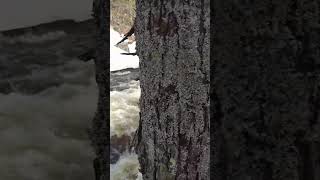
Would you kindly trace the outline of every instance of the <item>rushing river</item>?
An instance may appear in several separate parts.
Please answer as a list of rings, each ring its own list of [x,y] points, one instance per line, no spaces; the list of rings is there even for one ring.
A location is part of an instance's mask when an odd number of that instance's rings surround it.
[[[7,180],[94,180],[94,175],[92,165],[94,154],[87,134],[87,130],[95,113],[98,94],[94,76],[94,62],[81,62],[76,57],[90,47],[93,41],[94,31],[90,28],[91,22],[77,23],[77,27],[69,22],[64,22],[54,31],[41,27],[37,33],[28,33],[10,32],[12,36],[0,35],[0,139],[1,147],[0,160],[1,164],[0,173],[0,179]],[[137,126],[139,113],[138,104],[140,93],[137,69],[129,69],[111,73],[111,113],[111,135],[120,137],[124,135],[130,136]],[[111,179],[116,180],[142,178],[137,173],[139,168],[136,155],[121,151],[120,158],[110,167],[111,173]]]

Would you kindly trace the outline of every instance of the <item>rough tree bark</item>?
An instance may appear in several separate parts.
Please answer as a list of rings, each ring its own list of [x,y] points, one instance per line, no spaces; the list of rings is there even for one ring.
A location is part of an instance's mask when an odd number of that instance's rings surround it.
[[[320,103],[319,78],[320,66],[319,49],[320,39],[319,35],[320,29],[319,20],[319,0],[290,0],[276,1],[268,0],[244,1],[225,0],[221,1],[214,1],[214,20],[213,58],[212,69],[213,75],[211,81],[215,84],[212,88],[212,108],[213,112],[212,131],[214,135],[212,147],[212,179],[217,180],[320,180],[320,172],[319,111]]]
[[[137,53],[140,59],[140,83],[141,87],[140,110],[140,126],[137,132],[138,141],[136,145],[136,150],[138,155],[144,180],[156,179],[160,180],[169,179],[209,179],[209,100],[210,68],[209,64],[210,32],[210,0],[148,0],[137,0],[135,32],[137,43]]]
[[[95,61],[96,81],[98,86],[99,94],[97,109],[92,124],[90,131],[90,136],[92,143],[94,149],[97,157],[93,162],[95,173],[96,180],[109,180],[110,173],[109,172],[110,135],[110,111],[109,105],[110,95],[110,89],[109,85],[110,77],[109,53],[108,52],[110,48],[109,45],[110,40],[109,33],[109,21],[110,15],[109,4],[109,0],[94,0],[93,9],[93,16],[96,22],[97,26],[97,40],[95,56]]]

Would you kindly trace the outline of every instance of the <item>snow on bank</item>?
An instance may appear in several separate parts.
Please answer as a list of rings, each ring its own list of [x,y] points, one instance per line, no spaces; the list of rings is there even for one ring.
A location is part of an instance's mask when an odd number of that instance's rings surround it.
[[[135,131],[138,126],[139,120],[139,110],[140,87],[138,81],[132,81],[128,83],[130,88],[122,91],[110,91],[110,115],[111,119],[110,126],[110,135],[116,135],[119,137],[123,135],[130,135]],[[110,165],[110,180],[142,180],[142,176],[139,170],[139,163],[136,154],[123,154],[115,165]],[[128,68],[139,68],[139,60],[137,56],[130,56],[122,55],[119,53],[124,53],[126,52],[114,46],[118,42],[122,39],[121,35],[117,32],[110,28],[110,71],[113,71]],[[134,51],[135,47],[135,43],[129,46],[130,52]]]
[[[121,53],[127,53],[127,52],[115,46],[114,45],[122,39],[121,35],[112,28],[110,28],[110,71],[114,71],[127,68],[138,68],[139,66],[139,60],[137,56],[125,55],[121,55]],[[131,46],[130,48],[131,50],[135,48],[136,47]]]

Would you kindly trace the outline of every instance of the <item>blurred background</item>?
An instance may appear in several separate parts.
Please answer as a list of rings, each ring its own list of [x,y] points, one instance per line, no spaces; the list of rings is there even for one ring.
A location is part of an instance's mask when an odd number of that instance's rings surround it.
[[[26,1],[10,0],[1,0],[0,5],[0,141],[1,145],[0,162],[0,179],[7,180],[63,180],[94,179],[94,172],[92,162],[94,154],[89,141],[87,132],[96,109],[97,97],[97,89],[94,77],[94,64],[92,60],[87,62],[82,61],[77,57],[94,47],[96,26],[91,19],[92,0],[70,0],[66,1],[32,0]],[[119,47],[113,46],[132,25],[135,13],[133,0],[111,0],[111,27],[110,31],[111,41],[111,93],[111,131],[113,146],[111,173],[111,179],[138,179],[138,163],[135,155],[127,152],[128,143],[137,126],[138,112],[138,102],[140,95],[138,71],[138,57],[122,56],[121,52],[134,51],[134,37],[127,41]]]

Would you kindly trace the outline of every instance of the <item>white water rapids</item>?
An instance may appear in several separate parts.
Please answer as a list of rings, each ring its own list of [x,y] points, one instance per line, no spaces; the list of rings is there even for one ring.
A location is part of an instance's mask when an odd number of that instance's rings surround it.
[[[92,61],[85,63],[75,58],[66,63],[45,69],[32,67],[32,74],[27,76],[11,77],[0,81],[7,81],[14,91],[8,94],[0,93],[0,141],[1,145],[0,162],[0,180],[7,180],[90,180],[94,179],[92,164],[94,154],[88,138],[87,131],[96,110],[97,98],[97,89],[94,77],[94,65]],[[139,82],[134,80],[123,84],[127,89],[110,91],[111,106],[111,135],[128,135],[133,132],[137,126],[139,113],[138,103],[140,95]],[[123,153],[118,162],[110,167],[111,180],[142,179],[138,171],[139,165],[135,154]],[[118,53],[123,51],[111,46],[111,70],[117,70],[131,67],[138,68],[138,57],[122,56]],[[22,88],[28,84],[17,85],[13,82],[20,78],[28,80],[38,80],[39,84],[46,83],[46,77],[53,81],[56,77],[60,84],[52,86],[34,94],[26,94]],[[38,37],[34,35],[27,37],[11,39],[0,37],[0,43],[1,49],[7,46],[1,43],[19,43],[34,44],[55,40],[54,36],[51,32],[50,36],[44,36]],[[111,45],[122,38],[111,29]],[[6,61],[7,55],[0,58],[0,68],[2,63],[11,63]],[[65,38],[63,32],[58,32],[56,39]],[[61,57],[61,51],[56,51],[57,57]]]

